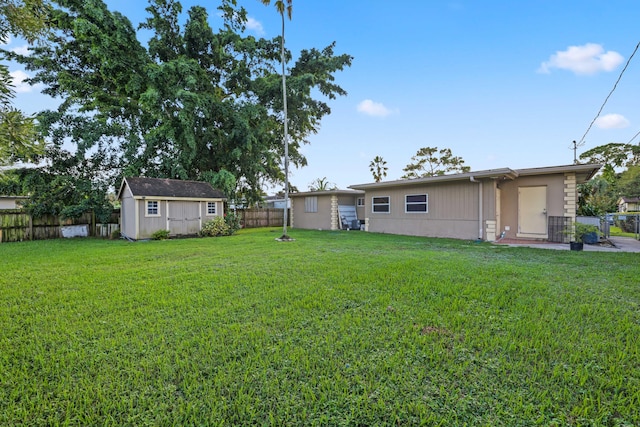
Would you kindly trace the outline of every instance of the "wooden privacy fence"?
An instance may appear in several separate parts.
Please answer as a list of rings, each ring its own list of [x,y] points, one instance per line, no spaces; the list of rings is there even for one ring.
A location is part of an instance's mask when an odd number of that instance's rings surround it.
[[[0,242],[14,242],[28,240],[42,240],[63,237],[62,229],[67,226],[78,225],[86,225],[89,236],[102,237],[110,237],[112,232],[119,229],[119,210],[114,210],[107,224],[96,223],[95,215],[91,212],[84,213],[81,217],[71,220],[62,220],[57,216],[51,215],[47,215],[40,217],[33,217],[29,213],[19,209],[12,209],[10,210],[0,210]]]
[[[283,226],[284,216],[284,210],[276,208],[253,208],[249,209],[239,209],[235,212],[241,216],[241,223],[243,228],[249,228],[272,227]]]

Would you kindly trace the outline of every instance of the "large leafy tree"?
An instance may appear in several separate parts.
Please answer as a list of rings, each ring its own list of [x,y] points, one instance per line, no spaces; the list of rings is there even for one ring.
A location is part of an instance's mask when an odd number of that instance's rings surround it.
[[[205,8],[194,6],[188,10],[186,22],[181,26],[182,5],[176,0],[151,0],[147,9],[149,18],[140,26],[152,33],[146,48],[141,44],[129,20],[119,12],[110,12],[101,0],[55,0],[60,9],[54,11],[52,23],[55,30],[48,45],[35,47],[31,56],[14,56],[36,74],[32,81],[45,84],[45,93],[64,100],[58,110],[44,112],[40,117],[46,134],[60,150],[71,141],[74,146],[73,156],[96,160],[89,162],[101,177],[108,176],[112,185],[123,175],[139,175],[209,181],[232,197],[240,195],[250,202],[260,198],[262,184],[283,182],[285,176],[279,162],[283,152],[282,91],[276,69],[280,55],[278,38],[271,40],[242,35],[247,19],[245,10],[236,6],[235,0],[222,0],[219,9],[225,25],[216,32],[209,24],[209,17]],[[322,117],[331,111],[326,103],[310,96],[317,91],[330,99],[346,93],[332,81],[334,73],[350,65],[352,58],[347,55],[333,55],[333,44],[320,51],[314,49],[302,51],[290,73],[297,112],[290,117],[291,129],[290,159],[300,167],[307,163],[298,149],[317,128]]]
[[[621,173],[618,185],[619,196],[632,197],[640,197],[640,165],[638,166],[632,166],[628,168],[628,169]]]
[[[601,163],[612,168],[621,167],[626,167],[640,164],[640,145],[636,145],[627,143],[610,143],[604,145],[595,147],[581,154],[580,159],[590,163]]]
[[[405,179],[411,179],[423,177],[443,175],[449,172],[467,172],[471,169],[467,166],[464,166],[464,161],[461,157],[453,156],[451,149],[447,148],[439,149],[436,147],[423,147],[418,150],[415,156],[411,158],[412,162],[403,169],[405,173],[402,178]]]
[[[23,160],[27,161],[36,159],[43,152],[44,146],[42,138],[36,127],[35,118],[30,116],[13,107],[12,102],[15,94],[10,73],[6,64],[0,64],[0,167],[9,165],[16,161]],[[34,42],[47,34],[47,19],[49,8],[48,2],[44,0],[0,0],[0,40],[7,40],[11,35],[23,38],[30,42]]]
[[[602,174],[578,186],[579,193],[578,208],[578,214],[586,216],[595,216],[602,215],[608,212],[612,212],[616,210],[617,195],[616,190],[616,181],[613,182]]]

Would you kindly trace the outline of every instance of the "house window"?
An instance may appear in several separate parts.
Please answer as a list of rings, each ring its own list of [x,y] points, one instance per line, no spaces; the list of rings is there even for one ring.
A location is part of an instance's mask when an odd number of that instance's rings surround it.
[[[308,213],[316,213],[317,211],[317,196],[308,196],[310,197],[305,197],[305,212]]]
[[[146,204],[146,216],[160,216],[159,204],[160,203],[156,200],[152,201],[147,201]]]
[[[390,200],[389,196],[383,196],[381,197],[372,197],[372,213],[390,213]]]
[[[207,202],[207,214],[208,216],[212,216],[216,215],[216,203],[214,202]]]
[[[357,198],[357,206],[359,207],[363,207],[365,204],[365,198],[363,197],[361,198]]]
[[[420,194],[416,195],[405,195],[405,213],[428,213],[428,194]]]

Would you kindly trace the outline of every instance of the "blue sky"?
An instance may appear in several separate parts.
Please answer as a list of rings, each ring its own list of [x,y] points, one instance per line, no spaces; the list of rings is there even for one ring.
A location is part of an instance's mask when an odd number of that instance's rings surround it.
[[[353,66],[336,75],[336,81],[349,95],[329,102],[333,114],[324,119],[319,132],[303,150],[310,165],[301,169],[292,168],[290,182],[303,192],[314,179],[325,177],[340,188],[373,181],[368,165],[376,155],[387,160],[388,174],[386,180],[399,179],[419,147],[449,148],[474,170],[539,167],[573,163],[572,141],[582,139],[640,40],[634,34],[640,12],[640,3],[635,0],[524,0],[520,1],[444,0],[408,0],[400,3],[384,0],[293,0],[293,19],[286,22],[286,44],[296,57],[302,48],[322,48],[335,41],[337,54],[346,53],[354,56]],[[577,153],[610,142],[629,142],[640,129],[640,52],[632,60],[596,122],[587,135]],[[280,18],[273,6],[265,7],[257,0],[237,0],[247,9],[250,20],[247,33],[272,38],[280,33]],[[108,0],[109,9],[121,11],[136,25],[146,17],[146,2],[139,0]],[[16,104],[27,112],[36,112],[49,102],[36,92],[20,91]],[[182,1],[185,10],[195,3],[209,8],[213,27],[219,27],[215,0]],[[20,41],[11,41],[9,48],[21,48]],[[11,68],[20,77],[19,67]]]

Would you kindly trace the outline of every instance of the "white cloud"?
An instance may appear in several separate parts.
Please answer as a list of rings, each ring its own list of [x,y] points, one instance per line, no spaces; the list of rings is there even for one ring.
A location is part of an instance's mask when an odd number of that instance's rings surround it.
[[[264,29],[262,23],[251,17],[249,17],[248,16],[246,25],[248,29],[254,31],[257,35],[261,36],[265,34]]]
[[[623,115],[617,114],[607,114],[596,119],[595,123],[598,128],[605,129],[619,129],[628,127],[630,123]]]
[[[20,46],[12,48],[9,50],[19,55],[23,55],[26,56],[30,55],[30,53],[28,49],[30,47],[27,45],[22,45],[24,46]]]
[[[366,99],[358,104],[357,111],[371,116],[380,117],[385,117],[393,113],[392,111],[386,107],[381,103],[375,102],[369,99]]]
[[[15,93],[25,93],[33,91],[33,87],[24,81],[30,77],[24,72],[20,70],[16,70],[9,73],[12,79],[12,83],[15,89]]]
[[[564,51],[558,51],[550,57],[548,61],[542,63],[537,72],[548,74],[554,68],[568,70],[578,74],[594,74],[601,71],[612,71],[622,63],[624,58],[618,53],[614,51],[605,52],[601,45],[592,43],[588,43],[582,46],[570,46]]]

